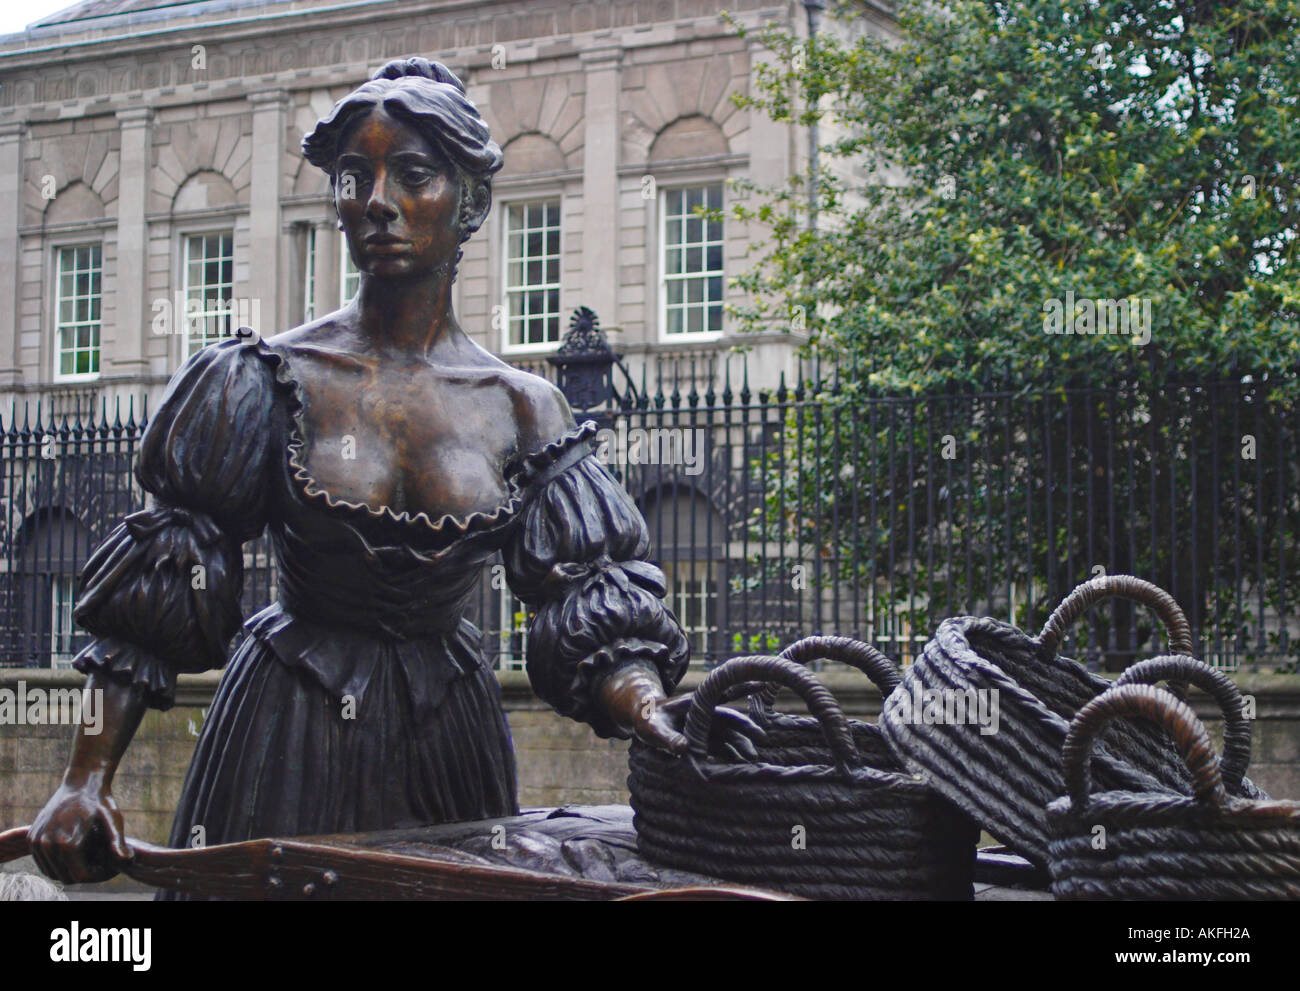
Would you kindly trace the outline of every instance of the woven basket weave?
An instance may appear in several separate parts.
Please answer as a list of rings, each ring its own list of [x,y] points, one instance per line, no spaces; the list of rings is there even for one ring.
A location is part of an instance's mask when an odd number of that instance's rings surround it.
[[[770,763],[789,765],[830,763],[831,760],[819,722],[811,716],[782,713],[773,708],[777,686],[766,684],[748,694],[749,716],[764,729],[764,738],[758,747],[762,759]],[[883,700],[901,683],[901,675],[893,661],[875,648],[863,642],[844,637],[815,636],[803,639],[782,650],[780,656],[806,666],[818,661],[829,660],[845,664],[863,672],[880,691]],[[847,722],[863,762],[879,769],[903,772],[878,727],[870,723],[848,718]]]
[[[1252,722],[1245,716],[1245,703],[1238,688],[1225,674],[1203,662],[1185,656],[1164,655],[1131,664],[1113,684],[1119,686],[1129,684],[1155,684],[1165,681],[1178,686],[1188,682],[1208,693],[1219,706],[1224,718],[1224,742],[1221,763],[1221,774],[1226,790],[1234,796],[1251,799],[1269,799],[1267,795],[1245,776],[1252,754]]]
[[[731,660],[712,670],[696,689],[684,728],[690,746],[685,758],[632,742],[629,783],[640,852],[650,861],[815,898],[844,899],[970,898],[976,832],[918,780],[896,768],[870,767],[854,744],[854,732],[831,694],[811,673],[786,658],[750,657]],[[816,763],[780,763],[795,751],[759,747],[759,761],[739,763],[709,752],[709,729],[715,706],[738,693],[755,690],[754,682],[777,682],[796,691],[806,702],[821,737]],[[805,748],[802,728],[795,749]]]
[[[1049,805],[1047,815],[1051,837],[1048,848],[1053,895],[1068,900],[1124,899],[1251,900],[1300,898],[1300,803],[1236,798],[1226,792],[1219,762],[1203,725],[1187,705],[1162,689],[1144,683],[1117,686],[1086,705],[1072,721],[1064,743],[1062,760],[1069,792]],[[1191,771],[1193,795],[1109,790],[1090,795],[1093,740],[1109,720],[1136,715],[1161,724],[1171,735]]]
[[[1047,863],[1046,805],[1065,791],[1059,755],[1071,719],[1092,699],[1113,685],[1056,651],[1066,630],[1092,603],[1118,595],[1149,605],[1166,625],[1172,654],[1191,655],[1191,630],[1173,598],[1152,584],[1131,576],[1113,575],[1092,579],[1070,593],[1048,620],[1037,639],[1005,623],[986,618],[960,617],[943,621],[897,689],[886,701],[880,724],[886,740],[904,765],[1011,849],[1043,868]],[[1106,789],[1191,793],[1191,779],[1170,738],[1155,725],[1126,723],[1111,728],[1095,757],[1096,776]],[[926,691],[945,693],[996,692],[999,709],[997,732],[987,734],[972,722],[925,722],[917,704]]]
[[[749,694],[749,715],[764,731],[764,738],[758,746],[759,760],[778,765],[825,764],[832,760],[818,721],[812,717],[778,712],[773,707],[776,686],[767,685]],[[805,665],[827,660],[845,664],[864,673],[880,691],[883,701],[901,684],[902,676],[892,660],[871,645],[851,638],[832,636],[812,636],[801,640],[784,649],[779,656]],[[962,812],[934,795],[939,810],[934,817],[938,827],[928,841],[930,846],[951,859],[951,885],[934,891],[934,898],[967,899],[971,898],[972,858],[979,831]],[[848,717],[846,720],[863,763],[880,771],[908,774],[890,750],[878,726]]]

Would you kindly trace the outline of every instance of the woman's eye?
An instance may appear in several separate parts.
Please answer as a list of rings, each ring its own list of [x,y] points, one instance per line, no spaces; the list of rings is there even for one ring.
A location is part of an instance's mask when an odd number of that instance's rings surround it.
[[[403,181],[409,185],[418,185],[429,181],[433,178],[434,174],[432,170],[419,168],[405,170],[403,174]]]
[[[357,188],[369,183],[370,179],[369,175],[363,172],[353,169],[346,169],[339,172],[339,179],[341,187],[346,191],[353,191]]]

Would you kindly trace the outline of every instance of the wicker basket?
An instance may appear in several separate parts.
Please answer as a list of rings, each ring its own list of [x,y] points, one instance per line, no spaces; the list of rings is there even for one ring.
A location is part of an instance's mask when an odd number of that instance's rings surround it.
[[[1124,596],[1151,607],[1168,630],[1171,653],[1190,656],[1192,643],[1187,620],[1170,595],[1142,579],[1118,575],[1100,577],[1080,585],[1064,599],[1036,639],[1006,623],[987,618],[961,617],[943,621],[899,687],[886,701],[880,724],[887,742],[903,764],[1008,847],[1043,868],[1047,863],[1046,805],[1065,791],[1059,756],[1071,718],[1088,702],[1113,684],[1056,653],[1065,631],[1092,604],[1110,596]],[[1114,726],[1096,752],[1096,776],[1107,789],[1191,793],[1191,780],[1169,737],[1154,725],[1126,723]],[[998,715],[994,733],[970,721],[942,719],[927,723],[926,691],[937,698],[997,699]]]
[[[811,673],[786,658],[749,657],[730,660],[710,672],[697,688],[684,727],[690,749],[684,758],[632,742],[629,783],[640,852],[650,861],[814,898],[845,899],[970,898],[976,834],[917,779],[896,769],[869,766],[855,746],[853,730],[829,691]],[[822,738],[815,763],[796,764],[767,761],[761,743],[758,762],[725,761],[709,749],[710,724],[715,706],[740,692],[754,691],[756,682],[776,682],[796,690],[808,706]],[[953,851],[961,842],[965,860]],[[954,838],[955,822],[962,834]]]
[[[784,765],[825,764],[831,762],[819,721],[810,716],[782,713],[773,709],[777,686],[765,684],[748,693],[749,716],[764,729],[764,737],[758,748],[765,762]],[[880,691],[883,700],[901,683],[901,675],[893,661],[875,648],[863,642],[844,637],[816,636],[803,639],[782,650],[780,656],[806,666],[820,660],[831,660],[851,666],[864,673]],[[889,748],[879,728],[873,724],[853,719],[846,719],[863,763],[875,768],[903,772]]]
[[[777,686],[767,684],[749,694],[749,715],[765,732],[757,748],[760,760],[777,765],[826,764],[833,761],[819,723],[814,717],[777,712],[773,707]],[[864,673],[878,688],[885,699],[901,684],[902,676],[892,660],[871,645],[851,638],[832,636],[813,636],[801,640],[784,649],[779,656],[806,665],[822,660],[838,661]],[[947,899],[967,899],[971,898],[972,863],[979,831],[963,813],[936,795],[938,828],[928,842],[950,858],[951,887],[934,892],[935,897]],[[863,764],[878,770],[907,775],[889,748],[878,726],[848,717],[847,722]]]
[[[1218,705],[1224,717],[1224,742],[1221,760],[1221,773],[1226,791],[1234,796],[1251,799],[1269,799],[1267,795],[1245,776],[1252,754],[1252,723],[1245,715],[1245,703],[1236,685],[1221,672],[1200,661],[1184,656],[1164,655],[1135,663],[1127,668],[1114,683],[1118,686],[1128,684],[1156,684],[1164,680],[1178,687],[1188,682],[1208,693]],[[1179,692],[1170,692],[1178,698]]]
[[[1165,690],[1142,683],[1116,686],[1084,707],[1071,723],[1062,751],[1068,793],[1049,805],[1047,815],[1051,837],[1048,849],[1053,893],[1060,899],[1164,899],[1251,900],[1300,898],[1300,803],[1236,798],[1226,792],[1219,763],[1205,729],[1188,706]],[[1123,716],[1141,716],[1167,728],[1190,769],[1193,795],[1109,790],[1090,795],[1093,740],[1107,722]]]

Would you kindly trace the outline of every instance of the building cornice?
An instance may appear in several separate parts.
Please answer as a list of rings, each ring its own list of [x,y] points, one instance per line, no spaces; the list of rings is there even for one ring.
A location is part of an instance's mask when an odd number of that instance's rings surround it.
[[[490,9],[514,6],[532,10],[535,0],[447,0],[439,7],[433,7],[428,0],[350,0],[325,6],[270,10],[262,13],[210,19],[196,17],[179,19],[152,30],[126,30],[116,34],[60,40],[53,36],[48,43],[5,50],[0,36],[0,73],[27,64],[49,66],[51,55],[64,55],[70,58],[96,57],[95,48],[114,48],[116,56],[182,48],[202,43],[207,35],[217,34],[223,42],[283,35],[292,22],[310,18],[312,29],[374,24],[376,20],[387,21],[443,15],[450,19],[469,11],[484,19],[491,19]],[[510,41],[531,46],[553,40],[590,37],[597,48],[629,48],[639,27],[643,33],[648,24],[598,28]],[[696,30],[690,41],[709,37],[708,28],[714,27],[712,34],[734,36],[734,29],[720,17],[670,19],[655,23],[664,25],[689,24]],[[744,24],[787,15],[779,6],[732,12],[738,22]],[[493,45],[474,46],[490,56]],[[662,44],[664,40],[645,38],[643,44]],[[24,37],[20,34],[7,36],[16,41]]]
[[[456,0],[433,10],[421,0],[382,0],[378,3],[353,1],[321,7],[292,9],[233,19],[189,20],[139,34],[65,41],[38,48],[0,49],[0,74],[7,85],[22,80],[23,73],[37,70],[48,83],[51,69],[75,73],[79,64],[96,61],[112,63],[165,51],[188,62],[191,46],[206,43],[210,73],[215,56],[242,41],[268,39],[268,49],[282,50],[286,31],[308,29],[314,34],[356,37],[358,24],[370,27],[366,34],[375,35],[374,21],[408,21],[413,35],[443,14],[452,26],[461,26],[471,10],[479,23],[505,16],[509,8],[534,9],[518,0]],[[243,97],[248,91],[276,87],[291,91],[360,82],[383,59],[371,53],[366,60],[261,72],[247,71],[248,51],[239,52],[229,75],[183,80],[166,79],[154,86],[135,86],[81,96],[47,97],[17,105],[31,121],[111,113],[126,106],[184,104]],[[658,22],[666,31],[646,31],[646,25],[631,25],[505,41],[512,64],[574,55],[598,67],[621,58],[624,51],[736,36],[734,28],[718,16]],[[471,73],[492,66],[494,44],[459,45],[438,49],[440,59]],[[737,13],[740,23],[758,23],[781,8],[762,8]],[[105,84],[115,85],[117,78],[110,74]]]

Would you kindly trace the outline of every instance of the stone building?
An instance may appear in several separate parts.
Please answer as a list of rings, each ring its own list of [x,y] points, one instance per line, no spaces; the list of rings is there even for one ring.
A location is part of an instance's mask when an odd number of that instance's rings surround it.
[[[680,392],[722,387],[739,336],[725,305],[741,298],[727,280],[742,271],[754,233],[732,217],[709,222],[693,214],[696,204],[725,208],[740,192],[733,179],[776,186],[807,165],[807,134],[735,105],[767,53],[753,32],[742,38],[720,11],[749,27],[778,22],[806,32],[808,11],[800,0],[480,0],[377,0],[342,4],[329,0],[87,0],[0,40],[0,418],[9,428],[39,401],[43,418],[156,400],[186,356],[245,324],[268,336],[340,307],[356,291],[357,275],[337,227],[327,178],[300,156],[300,139],[337,100],[390,58],[421,53],[456,70],[505,153],[489,221],[466,245],[453,300],[461,324],[484,347],[523,367],[544,372],[576,306],[594,309],[633,382],[665,368]],[[103,458],[78,470],[64,443],[54,476],[22,467],[5,486],[3,591],[21,631],[62,664],[76,644],[71,618],[75,574],[106,521],[120,518],[126,494],[102,491]],[[704,649],[721,628],[729,535],[719,476],[746,463],[744,444],[714,442],[707,471],[624,477],[648,517],[683,620]],[[777,328],[746,336],[749,383],[756,390],[794,372],[794,336]],[[497,626],[515,664],[522,649],[519,607],[502,591]],[[869,28],[889,23],[885,10],[863,2]]]
[[[634,368],[641,356],[706,355],[728,347],[736,332],[723,306],[736,298],[726,279],[743,268],[751,234],[736,220],[708,223],[691,215],[696,203],[724,206],[737,192],[729,179],[779,184],[802,165],[807,141],[793,129],[735,106],[764,52],[752,34],[743,40],[719,13],[725,5],[742,25],[804,21],[804,4],[766,0],[602,0],[598,2],[402,0],[341,4],[319,0],[196,0],[87,0],[0,41],[0,271],[0,398],[38,394],[63,406],[73,397],[157,394],[185,356],[242,321],[269,335],[336,308],[354,292],[357,277],[334,222],[326,178],[299,155],[300,137],[341,96],[389,58],[419,52],[457,70],[506,154],[490,223],[467,244],[454,303],[462,323],[486,348],[527,365],[555,349],[573,307],[590,306]],[[753,339],[752,369],[765,383],[790,368],[791,339],[778,332]]]

